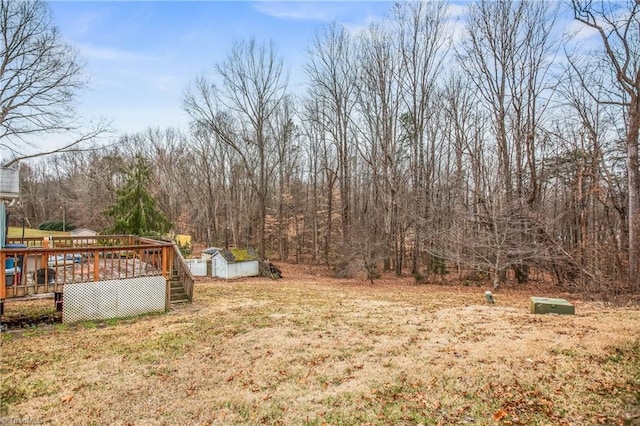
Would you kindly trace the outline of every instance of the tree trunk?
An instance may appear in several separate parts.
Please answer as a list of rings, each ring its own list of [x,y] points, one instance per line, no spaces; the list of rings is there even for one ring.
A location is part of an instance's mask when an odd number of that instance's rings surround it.
[[[636,292],[640,292],[640,184],[639,147],[640,125],[640,96],[635,96],[631,101],[629,108],[629,121],[626,139],[627,153],[628,183],[628,200],[629,256],[629,283]]]

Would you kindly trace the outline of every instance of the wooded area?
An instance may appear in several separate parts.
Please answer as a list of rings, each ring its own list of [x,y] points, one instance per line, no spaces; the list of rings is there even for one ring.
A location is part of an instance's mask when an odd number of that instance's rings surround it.
[[[64,215],[75,224],[101,230],[113,224],[104,211],[113,205],[133,160],[139,155],[149,161],[152,184],[148,187],[176,233],[191,233],[195,241],[217,246],[255,247],[263,257],[326,264],[342,277],[364,268],[372,278],[382,269],[400,274],[413,273],[417,280],[454,271],[470,277],[492,275],[495,286],[509,278],[524,284],[535,275],[584,290],[640,291],[640,172],[638,162],[640,115],[640,1],[606,2],[573,0],[572,10],[559,2],[486,1],[471,3],[464,19],[453,24],[451,6],[445,2],[405,2],[394,5],[386,19],[357,34],[335,23],[320,29],[310,44],[305,69],[307,90],[296,94],[288,86],[286,58],[281,57],[275,45],[257,39],[240,40],[230,47],[227,58],[185,90],[184,108],[193,121],[189,132],[169,128],[124,135],[101,149],[68,152],[21,164],[21,205],[12,211],[13,218],[24,216],[32,226]],[[574,14],[575,28],[559,28],[559,17]],[[584,49],[588,29],[598,35],[593,49]]]

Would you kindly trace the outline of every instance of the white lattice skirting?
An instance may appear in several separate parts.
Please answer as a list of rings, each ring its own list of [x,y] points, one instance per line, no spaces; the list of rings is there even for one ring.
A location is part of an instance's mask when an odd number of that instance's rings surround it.
[[[147,313],[164,311],[166,298],[166,279],[161,276],[145,277],[94,282],[68,284],[64,285],[63,302],[63,322],[68,323],[90,320],[128,317]]]

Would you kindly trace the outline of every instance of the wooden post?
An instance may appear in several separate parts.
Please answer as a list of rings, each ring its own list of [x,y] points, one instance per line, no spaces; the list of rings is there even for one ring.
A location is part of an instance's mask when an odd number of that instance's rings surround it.
[[[63,310],[63,292],[55,292],[54,295],[55,307],[57,312],[62,312]]]
[[[169,311],[171,306],[171,290],[170,279],[166,278],[165,279],[166,286],[165,295],[165,311]]]
[[[169,248],[165,246],[166,247],[162,247],[162,272],[165,277],[165,278],[170,279],[170,269],[171,271],[170,261],[171,257],[169,255]]]
[[[100,281],[99,280],[99,263],[100,257],[99,255],[100,253],[96,251],[94,251],[94,271],[93,276],[94,282]]]
[[[44,269],[45,267],[45,282],[48,281],[46,274],[48,267],[48,255],[44,250],[41,256],[41,263],[43,267]],[[42,248],[47,249],[45,248],[49,248],[49,237],[44,237],[42,240]],[[36,274],[37,272],[37,267],[36,269]]]
[[[4,300],[6,296],[6,277],[5,272],[6,258],[5,253],[4,251],[0,251],[0,261],[2,265],[2,269],[0,272],[0,300]]]
[[[171,304],[171,290],[172,268],[172,263],[173,259],[172,252],[172,247],[162,246],[162,272],[166,280],[166,304],[165,309],[166,311],[170,310]]]

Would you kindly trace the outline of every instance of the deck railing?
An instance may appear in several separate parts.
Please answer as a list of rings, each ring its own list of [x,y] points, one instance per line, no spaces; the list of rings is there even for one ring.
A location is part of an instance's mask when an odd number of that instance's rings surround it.
[[[157,244],[160,241],[147,239],[129,235],[97,235],[95,236],[76,236],[78,237],[66,236],[32,237],[19,238],[15,237],[7,239],[8,244],[23,244],[29,247],[42,247],[46,245],[51,248],[86,247],[91,247],[95,246],[99,247],[110,246],[135,245],[140,243],[141,240],[148,241],[152,241]]]
[[[177,275],[178,280],[183,284],[186,293],[190,302],[192,302],[193,298],[194,278],[189,267],[186,263],[181,253],[177,244],[173,242],[174,261],[173,266],[173,270]]]
[[[10,298],[42,293],[61,293],[64,284],[161,275],[170,280],[175,256],[173,243],[129,236],[116,236],[77,237],[56,237],[46,240],[39,238],[10,239],[9,243],[23,243],[27,248],[6,247],[0,250],[0,265],[5,265],[0,270],[0,299]]]

